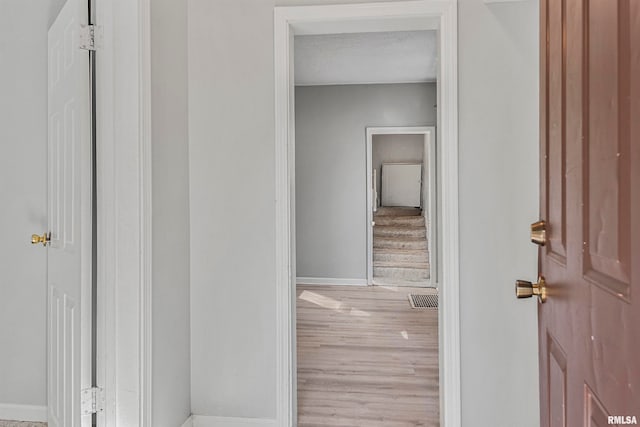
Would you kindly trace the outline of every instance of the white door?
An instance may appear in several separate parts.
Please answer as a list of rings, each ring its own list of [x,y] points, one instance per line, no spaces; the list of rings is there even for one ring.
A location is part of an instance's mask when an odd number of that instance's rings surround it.
[[[391,206],[420,207],[421,194],[422,164],[402,164],[386,163],[382,165],[382,206]]]
[[[76,427],[91,425],[91,416],[81,416],[81,390],[91,386],[91,270],[92,260],[91,237],[91,157],[89,63],[88,51],[79,49],[81,25],[86,25],[88,18],[88,0],[68,0],[48,32],[48,218],[51,240],[48,251],[48,427]]]

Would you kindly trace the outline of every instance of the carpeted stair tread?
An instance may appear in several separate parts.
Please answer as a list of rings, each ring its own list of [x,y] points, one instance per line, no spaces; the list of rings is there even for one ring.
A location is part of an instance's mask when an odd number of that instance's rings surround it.
[[[431,284],[429,279],[410,280],[394,278],[376,277],[372,280],[374,285],[383,286],[392,286],[421,287],[429,287]]]
[[[376,251],[380,254],[387,254],[410,255],[418,255],[427,256],[429,252],[425,249],[405,249],[385,248],[380,248]]]
[[[430,267],[428,262],[396,261],[374,261],[374,267],[400,268],[417,269],[422,269],[426,270]]]
[[[393,278],[401,279],[406,280],[412,280],[429,279],[429,268],[420,268],[398,267],[374,267],[374,278],[378,277]]]
[[[374,283],[381,283],[398,286],[408,285],[423,286],[428,284],[430,275],[429,258],[425,218],[421,214],[421,210],[416,208],[397,208],[385,207],[380,209],[374,216],[373,241],[373,277]]]
[[[390,215],[397,216],[418,216],[422,214],[422,210],[420,208],[404,207],[379,207],[373,215],[380,216]]]
[[[426,231],[426,227],[423,225],[405,225],[399,224],[385,225],[381,225],[377,224],[374,226],[374,230],[390,230],[394,231],[396,230],[400,231],[411,230],[418,230],[424,232]]]
[[[419,238],[426,240],[426,231],[425,227],[409,227],[387,226],[374,226],[374,236],[381,236],[379,237],[387,236],[391,237],[396,236],[405,236]]]
[[[427,244],[426,239],[415,238],[407,237],[381,237],[377,236],[379,237],[374,237],[374,256],[377,249],[400,249],[423,250],[427,250]]]
[[[374,261],[417,262],[423,262],[428,259],[428,251],[425,249],[415,249],[381,248],[377,248],[374,250],[373,259]]]
[[[375,226],[392,225],[417,226],[425,226],[425,221],[424,217],[420,216],[386,216],[374,216],[374,220]]]

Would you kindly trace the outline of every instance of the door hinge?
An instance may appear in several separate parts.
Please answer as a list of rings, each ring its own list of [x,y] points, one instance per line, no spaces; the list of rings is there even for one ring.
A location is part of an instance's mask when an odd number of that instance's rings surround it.
[[[104,410],[104,389],[97,387],[93,387],[91,388],[83,389],[81,393],[81,410],[83,415],[89,415],[105,411]]]
[[[85,50],[94,51],[98,49],[101,45],[102,33],[102,27],[94,25],[87,25],[85,26],[81,26],[80,33],[79,48]]]

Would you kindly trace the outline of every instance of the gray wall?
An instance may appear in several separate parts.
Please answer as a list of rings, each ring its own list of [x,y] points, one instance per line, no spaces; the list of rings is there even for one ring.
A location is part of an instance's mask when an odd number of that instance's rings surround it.
[[[381,191],[382,163],[424,163],[424,144],[425,139],[423,135],[407,134],[384,134],[382,135],[373,135],[372,140],[372,168],[377,171],[376,176],[378,196],[378,206],[380,206],[382,194]],[[423,182],[426,187],[428,184],[425,177],[428,166],[423,164]],[[425,202],[426,201],[422,200],[422,207],[426,210]]]
[[[191,204],[192,400],[195,414],[271,418],[275,416],[275,320],[274,237],[273,6],[339,3],[347,0],[189,0],[189,107]],[[538,218],[537,2],[533,0],[489,5],[482,0],[459,0],[460,155],[462,418],[464,427],[538,426],[536,303],[514,300],[513,279],[536,277],[536,251],[528,241],[528,224]],[[488,240],[486,229],[494,231]]]
[[[59,1],[28,0],[1,0],[0,5],[0,198],[0,234],[2,241],[0,248],[0,406],[0,420],[3,404],[46,406],[46,250],[41,246],[35,247],[30,244],[31,233],[45,233],[47,226],[46,204],[47,142],[47,30],[59,7]]]
[[[296,86],[296,227],[297,277],[352,279],[366,279],[366,126],[419,126],[436,125],[436,85],[432,83],[385,85]]]
[[[151,0],[152,144],[152,201],[153,223],[152,261],[153,357],[152,365],[153,373],[153,425],[157,427],[175,427],[181,425],[191,413],[190,400],[190,340],[189,289],[190,273],[189,252],[189,178],[187,98],[187,2],[167,0]]]

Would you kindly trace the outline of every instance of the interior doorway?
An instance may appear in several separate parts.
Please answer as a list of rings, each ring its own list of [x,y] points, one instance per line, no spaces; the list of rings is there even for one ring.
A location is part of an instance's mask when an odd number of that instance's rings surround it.
[[[296,327],[295,323],[296,249],[297,210],[295,169],[296,153],[295,95],[293,42],[296,35],[355,33],[407,30],[438,30],[438,49],[440,60],[438,64],[438,142],[442,181],[442,264],[440,276],[447,286],[443,288],[441,308],[438,313],[439,368],[442,380],[439,384],[440,398],[440,425],[451,426],[459,425],[459,390],[458,267],[457,160],[456,49],[455,45],[456,23],[455,5],[429,1],[407,3],[343,5],[276,8],[275,36],[276,116],[276,253],[280,349],[278,376],[280,384],[278,421],[295,425],[297,419],[296,390]],[[321,298],[315,302],[332,304],[331,299]]]
[[[401,181],[399,197],[390,198],[401,207],[384,206],[378,209],[417,212],[416,216],[386,216],[380,219],[404,224],[376,226],[376,236],[381,232],[402,234],[382,237],[392,244],[420,244],[424,249],[374,248],[374,257],[381,257],[374,270],[422,274],[427,271],[414,265],[427,265],[425,217],[421,215],[423,203],[422,180],[426,133],[413,133],[372,135],[374,150],[366,150],[364,139],[366,124],[381,121],[386,113],[406,122],[435,122],[436,82],[361,84],[357,80],[349,84],[296,86],[296,267],[297,395],[298,425],[370,425],[383,418],[389,427],[406,423],[439,426],[438,308],[413,309],[407,294],[436,296],[417,286],[426,285],[425,280],[394,280],[367,287],[364,257],[367,252],[366,224],[367,152],[378,167],[385,161],[401,170],[405,165],[411,167],[410,182]],[[357,41],[352,36],[341,36],[339,42],[370,47],[376,39],[374,51],[379,53],[388,35],[374,37],[358,34]],[[324,64],[335,62],[335,56],[318,52]],[[412,187],[408,199],[403,199],[406,184]],[[387,184],[383,198],[394,190]],[[296,74],[296,81],[310,82]],[[296,54],[301,52],[296,38]],[[406,256],[422,258],[416,262]],[[418,49],[416,55],[428,55]],[[413,228],[416,219],[422,224]],[[365,56],[353,51],[352,56]],[[406,237],[407,232],[418,235]]]
[[[435,127],[368,127],[366,133],[367,157],[367,284],[374,285],[437,287],[438,278],[437,209],[437,163]],[[383,181],[395,179],[399,190]],[[382,178],[390,175],[385,169],[397,173],[389,178]],[[398,194],[400,198],[392,197],[384,192]],[[401,176],[396,179],[398,169]]]

